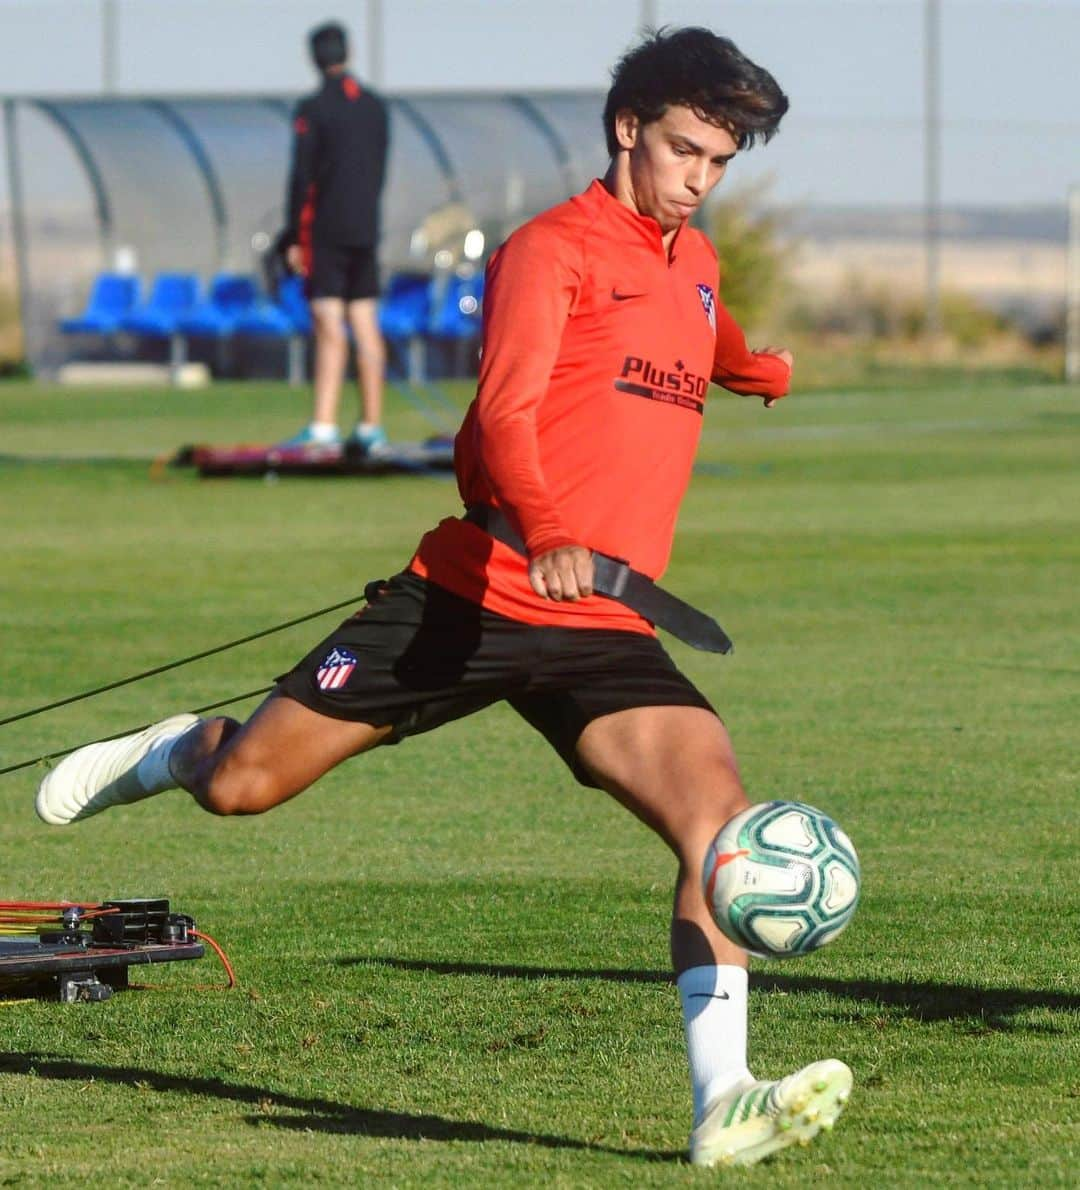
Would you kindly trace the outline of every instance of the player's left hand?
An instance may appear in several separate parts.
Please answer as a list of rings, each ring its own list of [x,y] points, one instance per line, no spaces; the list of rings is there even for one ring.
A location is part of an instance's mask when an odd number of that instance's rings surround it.
[[[790,372],[793,368],[793,353],[788,349],[777,346],[766,346],[753,353],[756,354],[766,354],[774,356],[782,360],[787,366]],[[770,408],[781,398],[777,397],[766,397],[764,400],[764,408]]]
[[[529,578],[532,588],[539,596],[557,601],[573,601],[593,594],[594,566],[591,551],[584,546],[572,545],[557,548],[540,555],[531,561],[529,568]]]

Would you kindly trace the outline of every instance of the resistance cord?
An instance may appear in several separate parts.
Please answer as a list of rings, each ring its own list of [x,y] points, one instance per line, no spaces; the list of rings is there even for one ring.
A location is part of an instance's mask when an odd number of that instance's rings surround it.
[[[0,727],[84,700],[231,649],[348,607],[356,607],[364,596],[354,596],[347,599],[277,625],[92,689],[0,719]],[[0,769],[0,776],[67,755],[86,744],[79,744],[62,750],[41,755]],[[193,709],[189,712],[197,715],[269,692],[273,687],[267,686]],[[153,726],[151,722],[86,743],[103,742]]]
[[[143,730],[153,725],[153,721],[108,736],[78,744],[62,750],[41,755],[0,769],[0,776],[20,770],[42,762],[63,757],[90,743],[104,742]],[[267,693],[274,688],[270,685],[193,709],[189,712],[198,715],[208,711],[217,709],[248,698]]]
[[[228,650],[303,623],[348,606],[356,606],[361,600],[362,596],[354,596],[348,599],[278,625],[136,674],[90,690],[1,719],[0,727],[110,691]]]

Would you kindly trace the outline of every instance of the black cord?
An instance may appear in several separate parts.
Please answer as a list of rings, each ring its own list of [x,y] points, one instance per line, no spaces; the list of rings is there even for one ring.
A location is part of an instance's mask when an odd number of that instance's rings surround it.
[[[0,769],[0,776],[32,766],[41,762],[60,758],[88,745],[84,743],[59,751],[47,754]],[[246,699],[269,692],[273,687],[272,685],[193,709],[190,713],[198,715]],[[87,741],[87,743],[105,742],[144,730],[154,724],[149,723],[93,741]]]
[[[358,605],[363,597],[356,596],[276,626],[203,651],[82,693],[19,713],[0,720],[0,727],[55,709],[59,708],[179,667],[300,624],[344,607]],[[225,705],[235,698],[215,705]],[[1,774],[11,770],[0,770]]]

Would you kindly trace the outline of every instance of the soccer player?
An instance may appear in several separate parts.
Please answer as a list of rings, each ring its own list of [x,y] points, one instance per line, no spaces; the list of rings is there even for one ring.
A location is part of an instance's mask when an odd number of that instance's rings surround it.
[[[313,417],[309,425],[282,446],[335,445],[341,442],[337,418],[348,353],[346,319],[354,337],[362,414],[346,443],[365,455],[385,448],[387,439],[381,424],[386,351],[378,323],[377,300],[380,288],[376,253],[380,196],[384,181],[388,143],[387,112],[382,100],[347,72],[348,48],[345,30],[335,23],[316,28],[309,37],[312,59],[322,75],[321,89],[300,101],[294,116],[293,156],[288,189],[287,264],[306,278],[313,319],[315,345]]]
[[[705,697],[680,673],[633,602],[642,590],[664,602],[653,581],[667,565],[680,500],[689,481],[709,380],[771,406],[788,391],[792,355],[775,347],[753,352],[717,296],[718,266],[713,247],[689,222],[739,150],[772,137],[788,104],[776,81],[727,40],[700,28],[653,33],[618,63],[603,115],[612,163],[603,181],[525,224],[495,252],[488,269],[479,389],[456,441],[456,467],[466,515],[446,518],[424,536],[405,570],[371,592],[370,602],[301,660],[246,723],[181,715],[121,740],[88,745],[65,760],[41,783],[36,808],[44,821],[61,825],[180,785],[213,814],[256,814],[288,800],[346,758],[427,730],[503,699],[548,739],[581,783],[604,789],[656,832],[674,853],[678,865],[670,946],[686,1028],[693,1099],[692,1162],[749,1164],[832,1125],[848,1096],[853,1075],[839,1060],[818,1061],[776,1082],[754,1080],[747,1064],[747,957],[715,927],[700,886],[704,854],[722,824],[748,806],[727,730]],[[628,560],[626,593],[600,594],[613,558]]]

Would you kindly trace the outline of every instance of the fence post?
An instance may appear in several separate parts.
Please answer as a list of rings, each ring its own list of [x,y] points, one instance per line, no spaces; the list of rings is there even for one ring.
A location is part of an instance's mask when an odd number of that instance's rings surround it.
[[[23,358],[29,361],[31,354],[30,348],[31,324],[29,262],[26,223],[20,159],[17,139],[15,99],[3,99],[4,132],[7,154],[6,161],[9,193],[17,291],[21,326],[20,331]]]
[[[1075,185],[1070,188],[1068,196],[1068,218],[1065,317],[1065,382],[1074,383],[1080,381],[1080,185]]]

